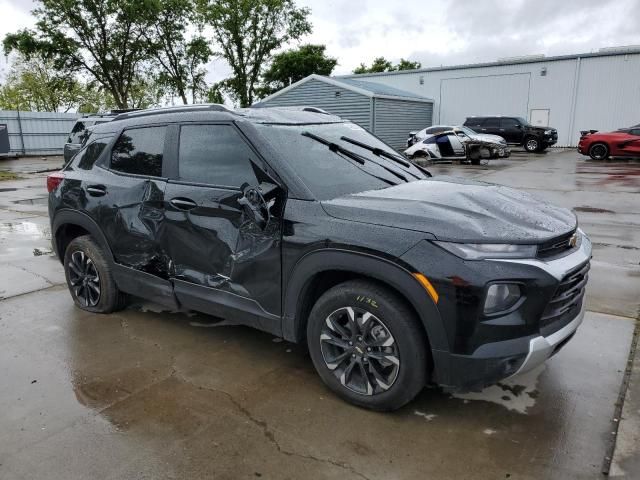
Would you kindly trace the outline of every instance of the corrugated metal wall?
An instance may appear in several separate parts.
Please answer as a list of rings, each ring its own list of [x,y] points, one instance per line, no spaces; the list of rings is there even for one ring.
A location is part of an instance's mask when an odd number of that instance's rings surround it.
[[[81,114],[71,113],[43,112],[21,112],[5,110],[0,110],[0,123],[7,124],[10,146],[10,155],[57,155],[62,154],[64,145],[73,126]]]
[[[366,129],[370,129],[371,106],[370,97],[336,86],[331,85],[317,80],[310,80],[274,98],[261,102],[266,106],[312,106],[321,108],[331,113],[352,121]]]
[[[416,102],[388,99],[378,98],[374,98],[374,133],[383,140],[394,148],[404,150],[409,132],[422,129],[432,125],[433,104],[424,102]]]
[[[605,131],[640,123],[640,53],[627,54],[563,59],[543,59],[524,63],[443,69],[402,73],[373,74],[353,77],[372,82],[377,82],[434,99],[434,124],[449,122],[456,123],[464,121],[464,117],[475,114],[502,115],[516,115],[530,119],[531,109],[550,109],[549,125],[558,129],[559,137],[558,146],[576,146],[579,139],[579,131],[592,128]],[[448,94],[451,81],[463,78],[471,80],[465,81],[465,94],[457,96]],[[499,82],[507,92],[518,92],[518,98],[507,103],[500,99],[501,92],[496,86]],[[525,92],[520,83],[524,75],[531,80]],[[513,75],[512,81],[506,79]]]

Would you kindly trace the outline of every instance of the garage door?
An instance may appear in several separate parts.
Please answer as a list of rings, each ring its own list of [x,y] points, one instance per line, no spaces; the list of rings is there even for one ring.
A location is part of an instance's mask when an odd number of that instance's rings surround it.
[[[468,116],[493,115],[510,115],[528,118],[528,106],[530,73],[523,74],[497,75],[448,79],[443,79],[441,85],[440,123],[447,125],[461,125]]]

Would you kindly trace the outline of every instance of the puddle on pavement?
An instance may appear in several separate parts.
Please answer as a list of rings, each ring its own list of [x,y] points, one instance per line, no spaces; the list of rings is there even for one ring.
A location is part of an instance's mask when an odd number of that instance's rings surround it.
[[[34,256],[48,255],[52,253],[50,228],[47,222],[39,223],[27,220],[20,221],[0,223],[0,259],[7,259],[28,258]]]

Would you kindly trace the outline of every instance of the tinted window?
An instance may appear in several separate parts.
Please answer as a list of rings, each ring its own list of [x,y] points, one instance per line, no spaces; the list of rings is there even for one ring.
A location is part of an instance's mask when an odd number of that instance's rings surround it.
[[[483,117],[477,117],[473,118],[468,118],[464,123],[465,126],[479,126],[483,123],[484,119]]]
[[[179,178],[182,180],[221,186],[240,187],[246,183],[254,186],[257,182],[250,160],[254,155],[248,146],[242,139],[237,131],[231,125],[187,125],[181,127],[180,134],[179,159]]]
[[[83,143],[84,139],[85,139],[86,129],[93,124],[93,122],[81,121],[77,121],[72,130],[67,141],[68,143],[79,144]]]
[[[126,173],[158,177],[162,175],[162,163],[165,134],[166,127],[149,127],[125,130],[117,141],[112,150],[111,159],[111,169]]]
[[[349,123],[334,123],[311,125],[255,125],[264,139],[268,141],[281,158],[289,164],[297,175],[318,200],[325,200],[349,194],[380,189],[405,182],[390,172],[397,172],[405,177],[409,181],[425,178],[424,174],[414,166],[403,167],[393,161],[377,156],[365,149],[343,140],[343,136],[399,156],[393,149],[355,124]],[[330,142],[335,143],[365,159],[363,165],[337,152],[332,151],[328,146],[301,134],[308,132]]]
[[[110,140],[110,138],[99,138],[89,144],[78,154],[77,167],[86,170],[90,170]]]
[[[631,129],[629,132],[630,135],[640,135],[640,129]]]
[[[515,128],[520,125],[520,122],[512,118],[503,118],[501,121],[501,127],[504,128],[511,128],[509,129]]]
[[[487,118],[482,125],[482,127],[487,128],[496,128],[500,126],[500,119],[498,118]]]

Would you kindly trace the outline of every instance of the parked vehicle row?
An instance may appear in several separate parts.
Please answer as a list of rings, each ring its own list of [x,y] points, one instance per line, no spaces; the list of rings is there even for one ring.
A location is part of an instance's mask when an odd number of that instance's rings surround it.
[[[63,264],[71,298],[80,309],[105,314],[124,307],[129,293],[170,306],[208,313],[263,330],[293,342],[306,342],[314,366],[327,386],[341,397],[357,405],[380,410],[396,409],[412,400],[429,380],[450,391],[476,390],[541,364],[570,340],[581,322],[592,246],[571,211],[550,205],[524,192],[470,180],[442,177],[436,178],[357,125],[334,116],[302,108],[227,109],[217,104],[125,113],[92,128],[78,153],[62,171],[47,177],[53,247]]]
[[[597,130],[581,131],[581,136],[578,146],[578,152],[584,155],[588,155],[595,160],[603,160],[611,156],[616,157],[640,157],[640,124],[631,127],[619,129],[613,132],[598,132]]]

